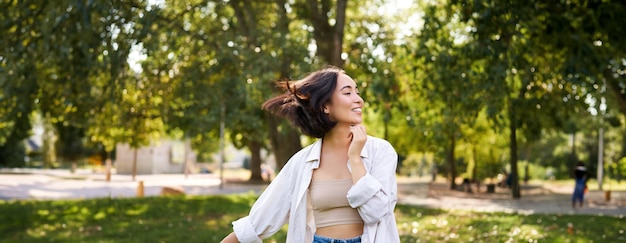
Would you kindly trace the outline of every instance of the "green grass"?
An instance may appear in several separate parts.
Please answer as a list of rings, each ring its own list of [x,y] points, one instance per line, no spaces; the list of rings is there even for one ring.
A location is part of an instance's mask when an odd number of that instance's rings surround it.
[[[452,210],[453,211],[427,209],[404,205],[399,205],[396,210],[397,220],[402,242],[624,242],[626,238],[626,227],[624,217],[576,215],[527,215],[503,213],[479,213],[466,211]],[[572,232],[568,231],[568,225],[572,225]]]
[[[252,193],[247,195],[163,197],[42,201],[0,201],[0,242],[178,242],[217,242],[232,230],[230,222],[245,215],[256,198]],[[626,219],[609,216],[544,215],[527,215],[499,213],[479,213],[464,211],[451,211],[428,209],[399,204],[396,210],[397,220],[402,242],[600,242],[624,242],[626,238]],[[283,230],[266,242],[284,242],[286,230]],[[568,233],[568,224],[573,225],[573,233]]]

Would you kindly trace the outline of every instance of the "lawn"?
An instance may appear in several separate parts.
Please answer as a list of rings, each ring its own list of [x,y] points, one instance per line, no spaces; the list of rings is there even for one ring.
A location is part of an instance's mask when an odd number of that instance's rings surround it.
[[[245,215],[256,198],[252,193],[246,195],[158,197],[44,201],[0,201],[0,242],[175,242],[217,242],[232,230],[229,222]],[[478,213],[463,211],[450,211],[429,209],[403,205],[398,205],[396,212],[402,242],[613,242],[624,242],[626,238],[626,219],[610,216],[544,215],[525,215],[501,213]],[[285,234],[284,229],[272,238],[263,242],[284,242]],[[573,226],[568,231],[568,225]]]

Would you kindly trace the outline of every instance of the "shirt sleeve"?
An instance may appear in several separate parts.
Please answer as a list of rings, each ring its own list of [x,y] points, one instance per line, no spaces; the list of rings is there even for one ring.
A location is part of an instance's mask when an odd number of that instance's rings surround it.
[[[292,198],[293,184],[295,183],[290,183],[291,176],[288,172],[290,167],[288,162],[281,171],[264,191],[253,205],[248,216],[244,217],[233,222],[233,230],[239,241],[244,243],[251,242],[260,243],[263,239],[271,236],[278,231],[288,222],[290,211],[290,203]]]
[[[395,173],[397,165],[397,154],[391,145],[387,142],[383,140],[384,142],[371,144],[368,148],[370,157],[365,159],[369,160],[370,166],[366,166],[367,172],[362,178],[357,181],[348,192],[347,198],[351,206],[357,209],[360,215],[366,224],[373,224],[377,223],[388,214],[393,213],[397,199],[397,185]]]

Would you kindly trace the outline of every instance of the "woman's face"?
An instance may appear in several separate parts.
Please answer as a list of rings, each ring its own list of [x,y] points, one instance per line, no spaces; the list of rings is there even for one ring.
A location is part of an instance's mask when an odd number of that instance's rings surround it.
[[[342,123],[350,125],[359,124],[362,122],[362,114],[363,100],[360,96],[354,80],[346,74],[340,73],[337,79],[337,85],[331,98],[324,108],[324,112],[329,115],[330,119],[338,123]]]

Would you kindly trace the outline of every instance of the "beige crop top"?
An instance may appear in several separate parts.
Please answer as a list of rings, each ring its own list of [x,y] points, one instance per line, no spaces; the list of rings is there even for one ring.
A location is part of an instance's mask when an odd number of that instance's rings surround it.
[[[362,224],[363,220],[358,213],[357,209],[351,207],[347,199],[347,193],[352,185],[352,179],[337,179],[333,180],[315,180],[311,182],[309,194],[314,214],[315,223],[318,228],[336,225],[347,224]]]

